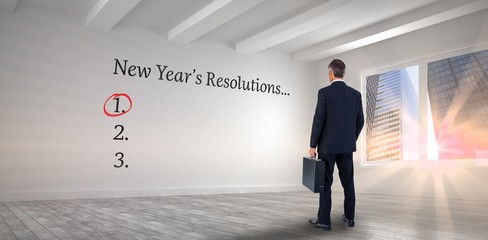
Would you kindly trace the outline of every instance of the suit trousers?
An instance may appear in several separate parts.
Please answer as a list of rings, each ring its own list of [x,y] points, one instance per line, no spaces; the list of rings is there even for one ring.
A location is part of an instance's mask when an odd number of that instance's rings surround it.
[[[330,215],[332,203],[331,194],[331,188],[333,181],[333,177],[334,167],[337,162],[340,180],[344,191],[344,212],[346,219],[353,220],[355,216],[355,193],[354,180],[353,153],[341,153],[339,154],[319,154],[320,159],[325,162],[325,181],[324,192],[320,193],[318,216],[318,222],[323,224],[330,225],[331,222]]]

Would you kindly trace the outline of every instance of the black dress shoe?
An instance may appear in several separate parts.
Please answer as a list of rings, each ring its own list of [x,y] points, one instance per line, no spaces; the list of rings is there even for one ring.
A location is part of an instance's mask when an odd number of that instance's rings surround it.
[[[323,227],[320,227],[325,231],[331,231],[331,225],[323,225]]]
[[[343,216],[342,214],[343,217],[343,221],[347,223],[349,227],[354,227],[355,225],[355,221],[351,219],[352,220],[347,219],[344,214]]]
[[[310,219],[309,222],[310,224],[314,225],[318,223],[318,219]]]
[[[310,218],[309,223],[316,228],[321,228],[325,231],[331,231],[331,225],[322,224],[318,222],[318,219],[311,219]]]

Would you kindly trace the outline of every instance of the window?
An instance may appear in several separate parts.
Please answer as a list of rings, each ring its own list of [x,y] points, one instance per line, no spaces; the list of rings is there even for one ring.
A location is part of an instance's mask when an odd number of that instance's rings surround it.
[[[418,121],[411,121],[412,118],[418,120],[418,105],[419,65],[367,76],[366,79],[367,92],[366,107],[366,148],[367,162],[407,160],[418,159]]]

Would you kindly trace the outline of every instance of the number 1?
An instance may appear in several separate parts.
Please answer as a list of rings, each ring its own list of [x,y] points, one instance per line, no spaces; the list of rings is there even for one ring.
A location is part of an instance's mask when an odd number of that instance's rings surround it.
[[[120,100],[118,96],[117,98],[113,98],[116,100],[116,108],[114,112],[117,113],[119,113],[119,104]]]

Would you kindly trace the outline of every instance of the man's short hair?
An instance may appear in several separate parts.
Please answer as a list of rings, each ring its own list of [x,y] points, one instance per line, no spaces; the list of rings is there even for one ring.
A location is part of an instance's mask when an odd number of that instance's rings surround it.
[[[346,68],[344,62],[338,59],[333,59],[328,66],[328,68],[332,70],[333,73],[336,78],[343,78],[345,74],[345,70]]]

